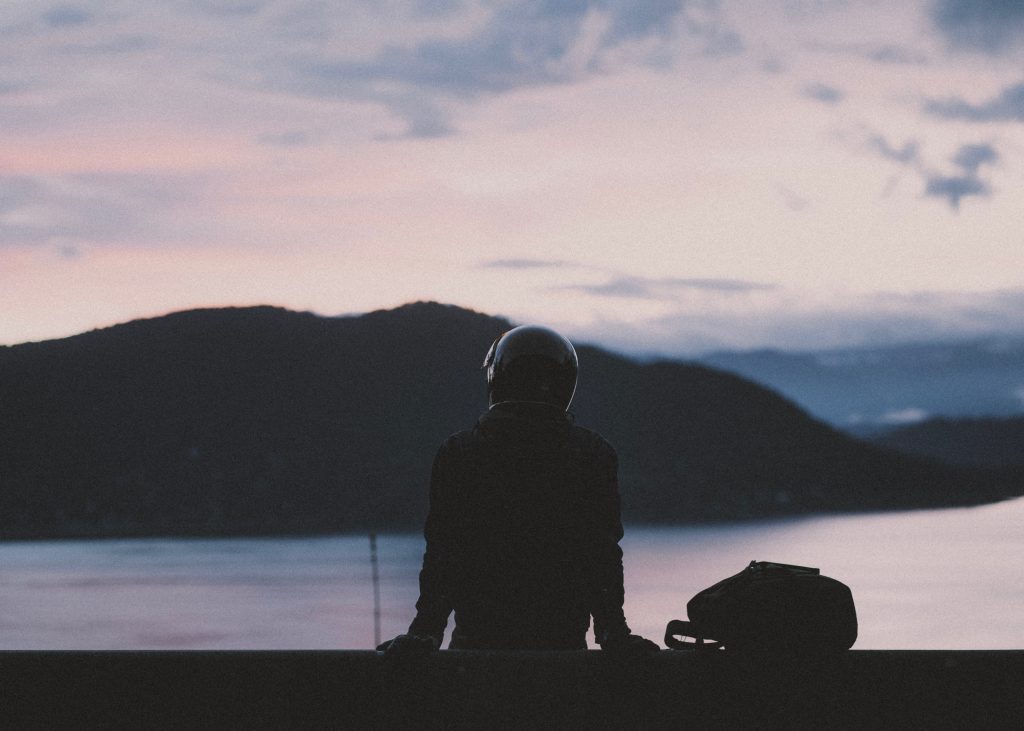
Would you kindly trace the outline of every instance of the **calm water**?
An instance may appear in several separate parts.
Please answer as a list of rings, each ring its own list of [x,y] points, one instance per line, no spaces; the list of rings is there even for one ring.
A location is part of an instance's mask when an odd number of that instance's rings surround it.
[[[0,544],[0,649],[189,649],[370,648],[373,642],[372,595],[368,539],[364,535],[305,539],[149,540],[76,541]],[[970,509],[835,517],[698,527],[628,528],[623,544],[626,563],[627,615],[635,631],[660,641],[668,619],[685,617],[685,603],[694,592],[741,569],[752,559],[812,565],[852,586],[861,628],[856,648],[1024,648],[1024,499]],[[417,593],[416,581],[423,545],[419,535],[379,536],[383,636],[391,637],[408,627]]]

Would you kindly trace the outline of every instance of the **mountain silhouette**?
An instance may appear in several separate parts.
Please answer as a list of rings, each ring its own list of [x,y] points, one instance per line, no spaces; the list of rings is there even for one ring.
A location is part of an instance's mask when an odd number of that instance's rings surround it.
[[[438,303],[417,303],[358,316],[331,318],[267,307],[192,310],[133,322],[62,339],[0,348],[0,536],[11,538],[88,536],[300,534],[378,529],[418,529],[425,515],[430,462],[439,443],[450,433],[470,426],[487,404],[481,361],[492,340],[511,325],[505,320]],[[859,442],[815,420],[787,400],[744,379],[697,365],[677,362],[638,363],[596,348],[580,345],[580,384],[572,407],[579,423],[603,433],[619,450],[624,519],[633,522],[680,522],[735,519],[829,511],[855,511],[974,504],[1022,494],[1020,479],[997,471],[953,467]]]
[[[916,424],[891,430],[872,438],[875,443],[910,453],[932,458],[952,464],[973,466],[1004,467],[1014,466],[1024,468],[1024,417],[1000,419],[993,418],[975,419],[932,419]]]
[[[1024,371],[1024,337],[991,337],[972,340],[833,349],[804,352],[766,350],[710,353],[699,357],[699,362],[756,381],[793,399],[814,415],[849,432],[872,436],[896,426],[907,416],[942,417],[953,419],[1020,416],[1021,410],[1020,390]]]

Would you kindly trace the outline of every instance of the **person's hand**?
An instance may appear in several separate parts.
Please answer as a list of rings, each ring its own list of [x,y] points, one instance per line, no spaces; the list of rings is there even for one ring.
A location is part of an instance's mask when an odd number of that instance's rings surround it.
[[[424,657],[440,648],[440,639],[429,635],[403,634],[383,643],[376,648],[377,652],[388,658],[399,659],[405,658]]]
[[[639,635],[631,634],[619,634],[609,636],[601,645],[603,651],[620,660],[627,661],[634,661],[643,659],[659,652],[661,648],[654,642]]]

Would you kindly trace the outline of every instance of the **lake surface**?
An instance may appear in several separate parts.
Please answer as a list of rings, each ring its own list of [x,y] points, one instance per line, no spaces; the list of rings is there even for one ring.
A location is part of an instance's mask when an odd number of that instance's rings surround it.
[[[0,649],[305,649],[370,648],[374,642],[373,597],[367,535],[310,538],[57,541],[0,544]],[[861,626],[857,649],[1024,649],[1024,498],[978,508],[811,518],[752,523],[678,527],[628,527],[624,541],[627,598],[626,613],[634,631],[661,642],[667,620],[685,617],[685,603],[695,592],[743,568],[752,559],[816,566],[852,587]],[[378,535],[381,586],[381,633],[386,639],[405,630],[413,615],[423,543],[420,535]]]

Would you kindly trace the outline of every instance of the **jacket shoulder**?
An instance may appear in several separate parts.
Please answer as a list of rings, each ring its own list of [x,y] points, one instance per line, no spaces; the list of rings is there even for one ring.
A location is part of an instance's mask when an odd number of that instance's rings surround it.
[[[614,448],[602,435],[595,431],[574,424],[571,428],[570,433],[570,441],[573,447],[597,456],[607,457],[613,459],[617,459],[617,454]]]
[[[449,436],[443,441],[438,450],[438,454],[455,454],[469,451],[479,444],[480,438],[475,429],[470,429],[457,432]]]

